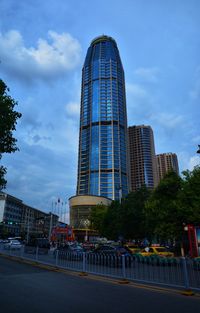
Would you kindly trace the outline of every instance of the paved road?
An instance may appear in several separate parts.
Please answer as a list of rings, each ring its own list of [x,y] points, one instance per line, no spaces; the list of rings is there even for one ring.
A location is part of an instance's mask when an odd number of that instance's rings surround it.
[[[116,283],[98,279],[91,279],[87,277],[81,277],[76,274],[72,275],[50,271],[4,258],[0,256],[0,296],[1,312],[8,313],[23,313],[27,312],[32,313],[93,313],[104,313],[108,312],[117,313],[142,313],[144,312],[165,313],[182,312],[180,313],[198,312],[200,305],[200,297],[188,297],[169,292],[148,290],[150,289],[139,288],[129,285],[120,285]]]

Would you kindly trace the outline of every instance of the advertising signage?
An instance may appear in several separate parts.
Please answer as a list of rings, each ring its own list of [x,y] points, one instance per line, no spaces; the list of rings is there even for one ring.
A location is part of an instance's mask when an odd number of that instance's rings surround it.
[[[200,227],[196,227],[196,234],[197,244],[197,248],[198,256],[200,256]]]
[[[195,257],[200,256],[200,226],[198,226],[188,225],[187,228],[188,232],[189,248],[189,253],[191,257]]]

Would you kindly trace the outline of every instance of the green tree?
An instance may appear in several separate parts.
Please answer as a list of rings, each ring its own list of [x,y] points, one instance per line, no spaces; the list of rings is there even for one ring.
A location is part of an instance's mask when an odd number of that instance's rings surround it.
[[[122,219],[121,206],[119,202],[120,201],[112,201],[111,205],[108,208],[104,219],[103,226],[103,232],[104,236],[110,239],[116,240],[120,237],[118,236],[123,236],[123,231],[122,222],[121,217]]]
[[[153,192],[151,198],[147,201],[145,210],[146,214],[146,221],[149,232],[159,240],[174,239],[180,239],[182,235],[183,224],[184,220],[182,213],[180,202],[180,195],[182,192],[183,180],[174,172],[169,172],[161,181],[157,187]]]
[[[182,192],[180,196],[180,203],[181,211],[185,225],[186,224],[200,225],[200,166],[196,166],[193,170],[194,171],[190,171],[188,170],[183,172],[183,183]]]
[[[133,193],[131,193],[124,199],[123,199],[121,205],[119,201],[112,201],[111,205],[107,207],[100,205],[95,206],[91,211],[91,222],[92,228],[97,229],[101,235],[106,237],[110,239],[117,240],[121,237],[125,239],[135,238],[136,239],[141,239],[146,236],[145,223],[145,212],[144,214],[145,203],[149,197],[151,193],[146,187],[142,187],[141,189]]]
[[[122,200],[122,204],[118,201],[112,201],[111,205],[107,207],[100,205],[93,208],[91,212],[91,221],[92,227],[98,230],[100,234],[110,239],[116,240],[120,238],[128,239],[132,238],[139,239],[144,238],[146,234],[145,229],[145,215],[144,210],[145,206],[145,202],[149,197],[151,193],[146,187],[142,187],[141,189],[133,193],[130,193],[126,198]]]
[[[107,206],[100,204],[91,208],[90,218],[91,226],[92,229],[98,230],[100,235],[103,235],[104,229],[104,221],[108,208]]]
[[[0,82],[0,159],[2,158],[2,154],[5,153],[11,153],[16,151],[19,150],[16,144],[17,143],[17,139],[13,137],[13,131],[16,130],[17,119],[21,117],[21,113],[15,111],[14,108],[17,103],[12,97],[8,95],[9,90],[6,85],[1,79]],[[6,173],[6,168],[2,166],[0,166],[0,190],[2,190],[6,185],[5,175]]]
[[[135,192],[133,192],[129,193],[125,200],[122,204],[121,217],[122,226],[124,237],[127,239],[141,239],[147,236],[145,209],[145,205],[146,201],[150,198],[151,192],[145,185]]]
[[[183,172],[183,179],[174,172],[169,172],[161,181],[154,191],[150,191],[144,186],[140,190],[131,193],[123,200],[121,204],[117,201],[112,201],[111,205],[107,207],[100,205],[92,209],[91,218],[92,225],[95,229],[99,230],[100,234],[110,239],[116,240],[121,236],[125,239],[142,239],[146,237],[151,241],[155,238],[158,241],[171,239],[181,242],[183,234],[183,224],[189,224],[200,225],[200,167],[196,167],[193,171],[187,171]]]

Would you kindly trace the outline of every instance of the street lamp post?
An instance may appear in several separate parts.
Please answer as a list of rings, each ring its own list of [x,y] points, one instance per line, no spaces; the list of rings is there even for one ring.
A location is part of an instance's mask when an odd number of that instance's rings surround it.
[[[88,239],[88,228],[90,224],[90,222],[87,218],[85,221],[84,219],[84,224],[86,231],[85,236],[85,240],[87,243]]]
[[[182,237],[181,250],[181,256],[184,257],[185,257],[185,238],[187,233],[185,232],[188,232],[188,225],[185,224],[187,223],[183,223],[183,233]]]

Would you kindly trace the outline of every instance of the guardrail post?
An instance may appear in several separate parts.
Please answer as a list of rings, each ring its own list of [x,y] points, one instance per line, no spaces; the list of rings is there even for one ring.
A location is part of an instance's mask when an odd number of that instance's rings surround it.
[[[56,250],[56,256],[55,261],[57,267],[58,265],[58,252],[60,251]]]
[[[125,261],[125,255],[120,256],[122,257],[122,275],[123,279],[126,279],[126,274]]]
[[[186,258],[185,257],[181,257],[182,263],[183,272],[184,284],[185,289],[182,293],[182,294],[187,295],[192,295],[194,294],[190,288],[189,280],[188,271],[186,260]]]
[[[38,260],[38,255],[39,247],[37,245],[36,250],[36,260]]]
[[[23,258],[24,250],[24,246],[21,246],[20,251],[20,257]]]
[[[122,264],[122,280],[119,281],[119,284],[128,284],[129,282],[126,278],[126,259],[125,255],[123,255],[121,256]]]
[[[86,268],[86,261],[85,256],[85,252],[83,252],[83,272],[85,272]]]
[[[83,257],[82,272],[78,275],[80,276],[87,276],[88,274],[86,272],[86,254],[84,251],[82,255],[83,255]]]

